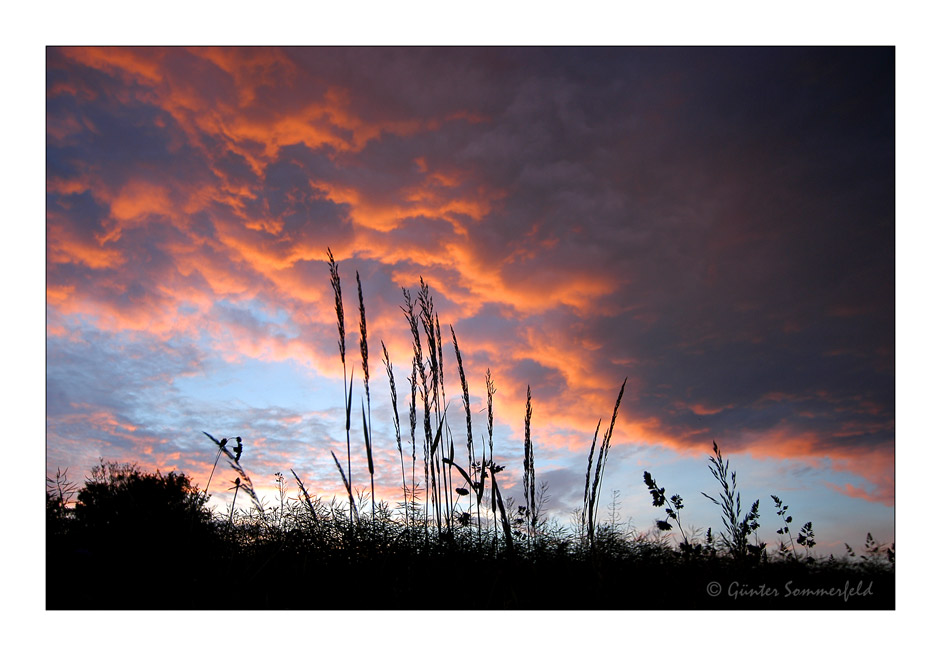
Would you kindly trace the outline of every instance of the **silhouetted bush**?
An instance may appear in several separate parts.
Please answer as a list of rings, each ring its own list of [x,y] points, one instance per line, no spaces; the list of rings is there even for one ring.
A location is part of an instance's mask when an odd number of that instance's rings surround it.
[[[159,586],[195,582],[198,576],[198,555],[195,550],[208,548],[215,540],[216,530],[204,495],[193,486],[185,473],[144,473],[135,465],[100,462],[78,493],[75,508],[68,508],[68,500],[54,493],[47,493],[47,608],[125,608],[128,599],[132,599],[131,608],[184,608],[190,605],[180,598],[170,601],[180,593],[159,590]],[[115,582],[119,582],[124,593],[116,594]]]
[[[76,520],[82,528],[106,534],[110,537],[123,536],[118,539],[133,537],[159,538],[168,530],[178,533],[210,520],[211,514],[205,505],[207,500],[192,484],[185,474],[172,472],[166,475],[159,473],[144,473],[135,465],[102,462],[92,470],[91,477],[79,492],[75,512]]]

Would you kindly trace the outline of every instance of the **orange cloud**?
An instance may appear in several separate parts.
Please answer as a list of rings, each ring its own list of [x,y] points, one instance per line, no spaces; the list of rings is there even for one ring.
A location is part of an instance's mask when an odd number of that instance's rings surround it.
[[[88,241],[87,236],[78,236],[68,230],[64,225],[52,222],[48,222],[47,227],[47,254],[48,262],[54,264],[74,263],[86,266],[93,270],[112,269],[124,264],[127,260],[123,252],[117,248],[102,248],[99,244]]]
[[[238,107],[248,107],[256,101],[260,89],[266,86],[274,86],[278,84],[290,84],[297,74],[296,66],[278,50],[263,48],[233,48],[211,47],[209,48],[191,48],[189,51],[212,62],[232,78],[238,91]]]
[[[697,403],[689,406],[688,407],[694,414],[702,416],[708,416],[717,414],[729,409],[735,408],[732,404],[716,407],[707,407],[706,405]]]
[[[161,83],[164,79],[164,71],[161,64],[162,54],[161,49],[139,48],[81,47],[63,48],[64,53],[69,57],[87,66],[111,73],[117,73],[151,85]]]
[[[841,486],[832,483],[826,482],[827,487],[841,494],[854,498],[862,499],[873,503],[877,503],[888,506],[894,505],[894,493],[890,490],[884,488],[873,494],[863,488],[847,483]]]
[[[151,214],[171,215],[176,213],[176,206],[171,200],[168,190],[163,186],[140,180],[135,180],[122,187],[115,196],[110,199],[111,216],[123,222],[144,218]]]

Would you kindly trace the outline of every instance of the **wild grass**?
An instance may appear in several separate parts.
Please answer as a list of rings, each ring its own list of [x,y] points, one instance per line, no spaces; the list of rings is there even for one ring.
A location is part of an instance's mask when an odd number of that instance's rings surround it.
[[[478,530],[478,538],[480,531],[480,503],[483,491],[482,483],[478,483],[478,475],[481,470],[480,463],[476,460],[473,434],[471,408],[468,387],[461,354],[456,334],[452,324],[450,327],[462,391],[462,401],[465,412],[467,439],[466,445],[467,449],[468,464],[467,471],[460,470],[474,494],[474,498],[476,502]],[[460,494],[463,489],[465,494],[470,495],[464,487],[455,490]]]
[[[363,429],[368,469],[370,476],[370,492],[372,511],[372,516],[375,517],[375,501],[374,466],[371,434],[371,407],[369,383],[368,346],[366,316],[360,277],[357,270],[356,277],[359,303],[360,319],[360,349],[362,361],[363,380],[367,407],[362,409],[363,421]],[[368,407],[368,419],[366,409]]]
[[[591,470],[597,435],[600,428],[600,420],[596,429],[589,455],[588,468],[589,475],[586,475],[586,485],[585,504],[583,510],[583,517],[586,524],[586,536],[590,545],[594,539],[595,527],[597,523],[597,515],[600,496],[599,492],[603,480],[603,476],[610,449],[610,444],[624,391],[627,381],[627,377],[622,384],[615,403],[610,425],[603,437],[601,444],[598,450],[594,474],[589,493],[588,480]]]
[[[346,342],[345,319],[342,297],[342,292],[338,266],[335,261],[332,252],[328,247],[327,252],[329,265],[331,285],[335,296],[335,310],[337,318],[337,327],[339,336],[338,343],[339,351],[343,368],[343,380],[346,436],[347,450],[347,471],[345,481],[349,490],[352,482],[350,431],[351,426],[352,376],[350,378],[350,386],[348,392],[346,382],[347,375],[346,356]],[[350,498],[350,523],[353,523],[354,504],[351,493]]]
[[[721,508],[724,530],[720,537],[722,543],[735,558],[743,559],[749,555],[760,555],[766,546],[762,543],[748,544],[748,536],[754,533],[759,526],[759,500],[755,500],[748,512],[742,515],[741,496],[737,491],[737,476],[735,471],[730,472],[728,460],[724,460],[717,444],[713,442],[713,455],[709,457],[709,471],[720,485],[719,499],[702,492],[705,497]]]
[[[406,483],[405,467],[401,433],[400,418],[398,408],[398,398],[394,374],[390,358],[385,343],[381,342],[383,354],[383,360],[389,380],[391,400],[393,412],[393,422],[396,440],[396,445],[400,458],[400,462],[402,482],[404,519],[407,527],[408,523],[408,514],[407,509],[409,505],[409,495]]]
[[[523,491],[525,506],[525,513],[530,539],[534,536],[537,523],[537,514],[535,496],[535,468],[533,448],[531,434],[532,405],[531,390],[527,384],[526,406],[524,424],[524,448],[523,471]]]
[[[680,518],[680,512],[684,507],[682,497],[678,494],[673,495],[668,499],[666,495],[665,488],[658,488],[655,480],[648,471],[644,471],[644,482],[653,498],[653,505],[656,507],[665,507],[665,511],[667,519],[656,521],[657,528],[662,531],[670,531],[673,527],[668,520],[673,520],[676,524],[681,533],[683,540],[680,545],[681,549],[689,550],[690,542],[688,537],[682,526]]]
[[[295,473],[296,495],[279,496],[272,505],[230,509],[222,516],[207,511],[207,497],[182,475],[146,475],[133,466],[105,463],[81,488],[73,508],[55,511],[59,489],[69,489],[67,480],[49,486],[47,518],[47,596],[49,608],[276,609],[685,609],[800,608],[841,609],[894,607],[894,546],[886,547],[868,535],[864,553],[817,559],[768,554],[744,564],[722,547],[714,549],[690,534],[691,549],[676,549],[664,532],[620,525],[615,490],[607,520],[598,524],[591,544],[575,530],[551,520],[541,522],[532,536],[525,526],[507,521],[503,498],[493,480],[499,523],[482,527],[482,540],[475,527],[456,524],[452,532],[435,533],[405,522],[385,503],[377,500],[375,516],[363,514],[350,525],[346,504],[312,495]],[[709,595],[712,583],[745,591],[765,588],[780,591],[779,597]],[[847,584],[856,596],[783,597],[788,589],[845,591]],[[103,582],[134,571],[135,586],[123,586],[119,595]]]
[[[504,496],[506,466],[495,461],[493,401],[497,390],[490,368],[485,375],[486,435],[475,441],[469,380],[454,325],[449,325],[467,438],[455,441],[448,419],[444,346],[430,288],[421,278],[416,298],[404,287],[402,310],[411,338],[408,414],[411,454],[410,481],[393,366],[385,342],[380,341],[392,402],[391,422],[399,455],[402,503],[394,508],[376,496],[367,327],[363,286],[356,272],[364,398],[361,402],[364,442],[362,458],[370,477],[369,493],[354,486],[352,476],[351,415],[354,371],[347,364],[345,324],[339,268],[328,248],[329,279],[334,292],[343,380],[347,462],[329,451],[346,493],[345,503],[313,494],[292,467],[297,493],[291,496],[279,472],[277,504],[268,507],[258,497],[242,461],[243,437],[217,438],[205,433],[215,446],[213,467],[202,492],[185,477],[148,477],[132,466],[100,465],[69,506],[76,489],[61,472],[47,482],[49,600],[61,599],[62,588],[83,590],[74,607],[111,608],[114,600],[94,591],[99,573],[115,576],[146,561],[154,586],[122,608],[351,608],[482,609],[525,608],[540,609],[894,607],[894,550],[868,537],[864,556],[851,551],[841,559],[816,557],[813,525],[807,521],[794,539],[787,507],[779,497],[771,495],[783,524],[778,554],[770,554],[757,537],[759,501],[743,512],[736,474],[715,443],[706,465],[719,486],[719,495],[702,494],[720,509],[722,529],[717,540],[710,526],[703,535],[682,526],[683,497],[670,494],[645,470],[643,481],[655,505],[667,514],[648,531],[620,527],[618,491],[613,492],[609,521],[599,522],[605,471],[627,378],[620,385],[607,429],[599,440],[600,419],[591,440],[581,508],[576,508],[569,528],[542,513],[548,494],[545,483],[537,487],[532,388],[527,385],[522,441],[522,504]],[[832,586],[864,576],[878,585],[879,594],[847,600],[816,596],[798,606],[781,599],[710,596],[708,584],[776,587],[798,580],[808,587]],[[232,502],[224,515],[208,512],[214,472],[223,454],[235,474]],[[173,577],[199,589],[221,590],[209,600],[170,593],[157,584]],[[240,491],[251,499],[247,508],[236,507]],[[675,525],[682,537],[675,545],[668,535]],[[171,522],[168,507],[186,520]],[[70,566],[78,553],[83,567]]]

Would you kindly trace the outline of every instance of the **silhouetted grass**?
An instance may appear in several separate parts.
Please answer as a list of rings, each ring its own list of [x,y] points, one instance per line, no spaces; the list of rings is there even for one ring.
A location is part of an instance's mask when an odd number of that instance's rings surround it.
[[[769,556],[742,561],[721,551],[675,549],[656,533],[626,532],[607,522],[598,526],[591,544],[558,524],[546,523],[533,535],[520,525],[505,539],[503,526],[483,526],[483,541],[473,527],[456,525],[451,532],[427,533],[394,517],[387,505],[377,501],[376,516],[362,515],[351,526],[344,506],[308,495],[298,479],[298,498],[289,498],[283,507],[236,509],[230,529],[226,518],[207,511],[206,497],[181,474],[145,474],[135,467],[108,463],[78,491],[78,503],[64,512],[53,489],[47,498],[47,607],[51,609],[582,609],[894,609],[894,551],[868,537],[866,554],[817,560]],[[450,591],[429,598],[427,590]]]
[[[615,520],[599,524],[598,515],[605,469],[627,379],[620,385],[609,426],[599,442],[600,419],[589,450],[582,505],[571,528],[539,516],[545,489],[536,495],[532,394],[528,385],[523,431],[523,504],[515,511],[496,480],[506,467],[494,461],[493,400],[497,391],[489,368],[486,373],[487,441],[481,436],[479,458],[473,436],[469,387],[455,330],[450,326],[467,430],[467,469],[457,462],[449,423],[440,323],[428,285],[421,279],[416,303],[405,288],[403,312],[412,338],[409,421],[412,450],[411,485],[407,485],[395,380],[385,343],[381,345],[392,397],[393,422],[404,500],[396,510],[375,497],[366,315],[359,274],[360,346],[365,397],[362,407],[365,462],[370,475],[370,514],[360,513],[366,494],[353,487],[350,424],[354,372],[349,372],[345,355],[345,326],[338,266],[327,249],[330,279],[335,295],[347,439],[347,467],[330,451],[347,495],[346,504],[312,495],[292,468],[298,496],[287,498],[283,478],[278,473],[279,505],[269,509],[262,504],[242,463],[243,438],[209,439],[216,445],[215,460],[204,492],[193,486],[184,474],[145,474],[133,465],[100,464],[79,490],[60,472],[47,485],[47,608],[282,609],[539,609],[894,608],[894,550],[867,536],[866,554],[817,559],[812,523],[807,521],[794,540],[787,506],[773,494],[777,515],[784,521],[777,555],[757,539],[759,501],[743,514],[736,476],[715,443],[707,466],[721,488],[718,497],[702,494],[719,507],[723,529],[717,542],[710,527],[702,539],[684,530],[679,517],[685,503],[679,494],[668,496],[647,471],[643,483],[666,515],[652,532],[622,531]],[[231,507],[221,515],[207,510],[213,474],[223,454],[236,474]],[[423,410],[422,482],[416,480],[418,396]],[[240,490],[249,496],[252,505],[239,510],[235,502]],[[675,548],[667,536],[675,524],[683,538]],[[102,581],[130,580],[119,592]]]
[[[335,261],[332,252],[328,247],[327,252],[329,264],[331,286],[335,296],[335,309],[337,317],[337,325],[339,337],[338,342],[339,351],[343,367],[344,376],[343,380],[347,453],[348,457],[345,483],[348,489],[352,485],[351,464],[351,447],[350,440],[352,393],[352,376],[350,376],[350,386],[348,392],[346,382],[347,371],[346,360],[346,343],[345,320],[342,298],[342,292],[338,266]],[[349,511],[351,525],[353,520],[354,505],[351,494]]]

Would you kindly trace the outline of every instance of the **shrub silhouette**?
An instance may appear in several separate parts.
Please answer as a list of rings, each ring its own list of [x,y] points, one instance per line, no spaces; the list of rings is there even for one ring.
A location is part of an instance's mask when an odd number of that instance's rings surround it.
[[[201,521],[208,521],[210,515],[205,505],[208,498],[195,488],[185,474],[172,472],[166,475],[159,473],[144,473],[135,465],[103,462],[92,469],[92,475],[78,494],[75,510],[76,518],[81,527],[105,533],[118,532],[129,537],[160,537],[149,535],[156,531],[165,532],[169,530],[186,532]]]
[[[171,582],[191,582],[198,573],[192,546],[204,547],[215,543],[215,531],[210,510],[206,506],[208,497],[196,488],[184,473],[144,473],[136,465],[102,462],[93,469],[78,495],[70,522],[62,523],[60,503],[47,504],[47,524],[61,527],[47,551],[47,608],[86,606],[105,608],[121,608],[121,600],[109,586],[88,585],[88,572],[99,572],[106,579],[117,577],[141,589],[132,594],[137,599],[150,600],[154,607],[188,607],[185,601],[168,602],[169,591],[159,589]],[[68,590],[79,596],[80,601],[55,599],[52,590]],[[141,609],[149,606],[146,602],[137,604]]]

